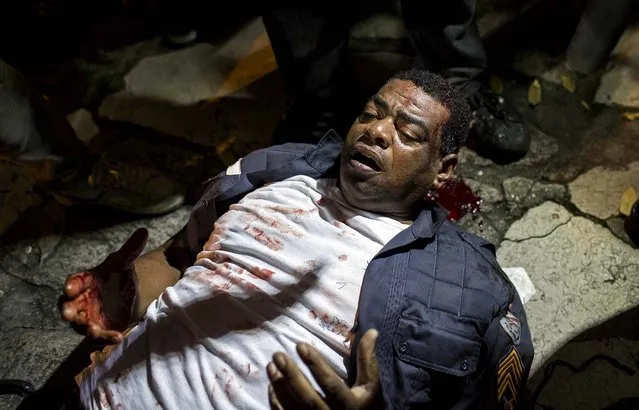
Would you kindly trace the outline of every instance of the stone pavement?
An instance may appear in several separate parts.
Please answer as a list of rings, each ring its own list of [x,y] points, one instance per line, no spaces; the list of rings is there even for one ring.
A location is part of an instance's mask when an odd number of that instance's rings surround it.
[[[538,291],[526,306],[537,352],[530,387],[541,384],[544,367],[560,358],[577,366],[597,353],[607,354],[639,372],[639,332],[636,325],[639,296],[639,253],[625,233],[618,208],[622,192],[631,184],[639,189],[639,121],[628,121],[621,114],[629,108],[612,105],[584,106],[581,97],[565,90],[548,76],[547,58],[523,51],[529,62],[514,61],[516,71],[522,67],[543,81],[544,101],[533,109],[525,102],[529,81],[504,80],[504,92],[525,117],[533,138],[531,152],[521,161],[500,167],[464,148],[460,155],[459,175],[482,197],[481,212],[462,218],[459,224],[495,243],[499,262],[506,267],[524,267]],[[134,52],[140,61],[125,73],[122,89],[106,96],[93,114],[101,129],[128,122],[153,132],[126,127],[128,137],[144,134],[145,143],[154,145],[154,137],[171,146],[195,152],[208,150],[218,156],[218,169],[256,147],[267,145],[270,131],[280,115],[284,101],[270,48],[259,21],[252,21],[221,45],[203,43],[178,51],[158,51],[157,39],[114,52],[118,60]],[[159,245],[182,227],[188,215],[188,206],[162,217],[140,219],[110,214],[102,209],[69,208],[34,190],[34,179],[24,175],[16,164],[1,163],[0,175],[10,192],[2,195],[4,205],[1,232],[14,220],[34,218],[40,231],[19,230],[16,240],[7,241],[0,250],[0,378],[28,379],[40,387],[83,339],[58,319],[56,300],[66,275],[96,265],[137,227],[146,226],[151,232],[150,248]],[[601,409],[618,399],[639,393],[639,377],[629,376],[606,362],[597,362],[584,372],[573,374],[560,367],[540,396],[539,403],[563,409]],[[0,396],[0,409],[12,409],[20,400]],[[112,72],[109,68],[86,65],[87,70]],[[116,138],[109,150],[125,142]],[[631,30],[624,38],[635,38],[636,32]],[[638,89],[636,70],[632,86]]]

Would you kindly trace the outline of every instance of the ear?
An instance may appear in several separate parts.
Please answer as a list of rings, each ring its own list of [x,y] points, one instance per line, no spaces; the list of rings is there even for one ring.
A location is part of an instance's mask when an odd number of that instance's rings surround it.
[[[458,158],[457,154],[452,153],[445,156],[441,159],[440,168],[437,174],[433,183],[433,188],[436,190],[440,189],[446,182],[452,178],[455,169],[458,163]]]

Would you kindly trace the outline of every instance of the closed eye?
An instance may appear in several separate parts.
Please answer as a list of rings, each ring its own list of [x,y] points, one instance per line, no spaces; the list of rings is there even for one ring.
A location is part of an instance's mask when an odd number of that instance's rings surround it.
[[[399,135],[403,138],[407,140],[418,142],[423,142],[424,140],[423,138],[404,131],[398,130]]]
[[[370,121],[377,118],[377,116],[376,115],[369,112],[364,111],[360,116],[360,120],[363,121]]]

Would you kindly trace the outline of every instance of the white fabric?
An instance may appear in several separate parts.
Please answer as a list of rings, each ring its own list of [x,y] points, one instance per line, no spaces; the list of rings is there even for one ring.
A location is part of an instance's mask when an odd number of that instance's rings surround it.
[[[108,408],[145,409],[158,407],[173,409],[265,409],[268,404],[266,366],[275,351],[283,351],[296,360],[295,345],[300,341],[311,342],[342,376],[346,376],[344,360],[349,353],[347,338],[355,317],[363,274],[369,262],[384,245],[407,226],[395,220],[356,210],[347,204],[334,180],[315,180],[309,177],[297,176],[259,189],[249,194],[220,218],[196,263],[175,286],[169,288],[148,308],[145,320],[130,333],[122,344],[114,348],[103,363],[97,363],[80,384],[82,401],[89,408]]]
[[[235,175],[241,175],[241,158],[227,168],[226,173],[226,175],[232,176]]]

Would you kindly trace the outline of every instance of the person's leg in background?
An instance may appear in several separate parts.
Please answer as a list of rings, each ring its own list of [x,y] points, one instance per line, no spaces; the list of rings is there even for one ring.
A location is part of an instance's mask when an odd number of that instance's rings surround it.
[[[52,160],[57,163],[81,160],[89,156],[89,151],[82,142],[77,139],[74,131],[63,115],[56,110],[49,101],[34,88],[23,75],[0,58],[0,147],[14,156],[19,160]]]
[[[476,26],[475,15],[476,0],[453,0],[443,1],[401,0],[403,20],[415,44],[417,51],[424,60],[427,69],[441,74],[462,91],[467,98],[475,116],[473,131],[478,152],[498,162],[509,162],[523,157],[528,151],[530,144],[530,138],[523,123],[517,114],[505,105],[503,98],[495,95],[484,84],[487,65],[487,56]]]
[[[158,22],[163,33],[162,33],[167,44],[173,47],[183,47],[193,43],[197,39],[198,35],[195,25],[196,8],[197,4],[195,0],[157,0],[156,9]]]
[[[144,198],[132,197],[126,192],[93,186],[88,180],[100,158],[99,154],[93,154],[77,137],[71,125],[62,113],[58,111],[54,104],[43,96],[21,73],[0,59],[0,151],[12,161],[47,173],[40,176],[40,188],[47,192],[54,192],[67,198],[73,203],[104,205],[132,213],[151,215],[162,214],[178,208],[184,203],[184,194],[178,189],[168,192],[161,198],[147,199],[149,195]],[[127,173],[123,172],[120,178],[128,180]]]
[[[302,5],[298,3],[287,2],[263,13],[263,21],[267,31],[286,90],[292,97],[292,105],[276,128],[273,142],[277,144],[287,142],[316,142],[331,128],[344,132],[343,112],[349,104],[343,99],[340,92],[346,79],[345,56],[348,32],[352,23],[351,14],[348,7],[340,7],[333,0]]]

